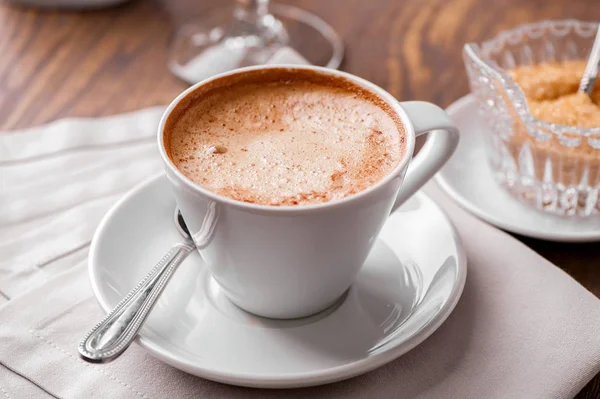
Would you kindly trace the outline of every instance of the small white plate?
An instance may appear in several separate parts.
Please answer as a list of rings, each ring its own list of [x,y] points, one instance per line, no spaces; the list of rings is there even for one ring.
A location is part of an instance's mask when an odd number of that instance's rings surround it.
[[[505,230],[526,236],[553,241],[574,242],[591,242],[600,240],[600,217],[596,216],[588,218],[567,218],[544,213],[521,203],[497,184],[487,161],[482,135],[492,134],[479,116],[474,99],[471,95],[466,95],[450,105],[446,110],[461,131],[461,138],[458,148],[452,157],[435,178],[438,185],[462,207],[480,218]]]
[[[420,192],[389,218],[355,283],[337,304],[319,314],[304,319],[288,320],[265,319],[244,312],[229,301],[209,274],[198,253],[191,254],[172,278],[140,333],[137,342],[154,356],[179,369],[204,378],[236,385],[271,388],[312,386],[345,379],[370,371],[402,355],[422,342],[436,330],[449,315],[460,297],[466,279],[466,258],[451,222],[432,200]],[[165,176],[159,176],[143,184],[128,194],[106,215],[96,233],[90,250],[89,265],[93,291],[103,309],[108,311],[132,288],[180,237],[172,224],[175,202]]]

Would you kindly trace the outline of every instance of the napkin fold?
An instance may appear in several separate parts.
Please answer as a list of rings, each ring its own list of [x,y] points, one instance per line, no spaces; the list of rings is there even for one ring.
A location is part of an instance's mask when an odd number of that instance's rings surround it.
[[[250,389],[228,386],[189,375],[156,360],[135,344],[112,364],[94,365],[79,360],[76,347],[82,335],[103,316],[93,297],[88,280],[86,256],[92,235],[101,217],[127,189],[162,169],[155,144],[155,132],[163,107],[159,107],[107,118],[62,120],[42,127],[0,135],[0,397],[71,398],[274,398],[283,396],[293,398],[572,398],[600,369],[600,301],[568,275],[507,234],[479,220],[457,207],[432,183],[424,190],[445,209],[459,232],[468,256],[468,272],[465,290],[455,310],[437,332],[417,348],[389,364],[360,377],[326,386],[284,391]]]

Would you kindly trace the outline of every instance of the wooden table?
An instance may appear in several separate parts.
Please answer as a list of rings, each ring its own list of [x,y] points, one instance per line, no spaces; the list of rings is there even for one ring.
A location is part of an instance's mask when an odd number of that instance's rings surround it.
[[[167,47],[175,27],[183,21],[223,2],[217,0],[138,0],[116,8],[86,12],[61,12],[21,8],[5,5],[0,6],[0,130],[25,128],[68,116],[103,116],[167,103],[186,86],[170,74],[166,67]],[[595,0],[507,0],[494,2],[482,0],[279,0],[317,13],[332,25],[345,40],[346,54],[342,69],[363,77],[383,87],[400,99],[426,100],[445,106],[469,91],[461,57],[463,43],[489,38],[499,31],[524,23],[544,19],[576,18],[586,20],[600,19],[600,9]],[[565,270],[600,298],[600,244],[559,244],[518,237],[526,244]],[[578,398],[600,398],[600,375],[586,387]]]

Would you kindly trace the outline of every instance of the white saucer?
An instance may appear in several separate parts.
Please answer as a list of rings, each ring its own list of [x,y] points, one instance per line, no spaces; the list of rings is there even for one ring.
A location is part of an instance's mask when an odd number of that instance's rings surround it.
[[[462,207],[480,218],[505,230],[526,236],[554,241],[575,242],[591,242],[600,240],[600,215],[589,218],[566,218],[544,213],[523,204],[508,193],[495,182],[488,164],[482,138],[484,134],[491,134],[489,130],[478,114],[472,95],[466,95],[450,105],[446,110],[461,131],[461,138],[458,148],[453,156],[435,178],[437,184]]]
[[[466,279],[466,257],[451,223],[437,205],[420,192],[389,218],[354,285],[337,304],[321,313],[304,319],[278,320],[261,318],[242,311],[226,299],[216,282],[210,277],[199,254],[193,253],[181,266],[169,283],[141,332],[137,342],[154,356],[179,369],[204,378],[236,385],[256,387],[299,387],[323,384],[352,377],[374,369],[409,351],[430,336],[451,313],[461,294]],[[90,251],[89,263],[91,280],[95,296],[104,310],[110,309],[131,289],[180,237],[172,224],[172,214],[176,204],[165,176],[159,176],[143,184],[128,194],[106,215],[96,233]]]

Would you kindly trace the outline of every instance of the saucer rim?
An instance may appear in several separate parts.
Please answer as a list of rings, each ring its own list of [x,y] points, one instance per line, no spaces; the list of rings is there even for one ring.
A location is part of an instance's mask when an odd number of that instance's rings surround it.
[[[444,210],[436,202],[420,190],[416,195],[432,203],[445,219],[452,235],[457,255],[457,275],[447,302],[429,322],[423,325],[422,329],[406,340],[399,343],[385,351],[338,366],[299,373],[283,373],[271,376],[250,373],[230,372],[200,365],[162,348],[160,345],[139,334],[134,342],[146,350],[149,354],[165,363],[196,376],[218,382],[240,386],[256,388],[297,388],[321,385],[349,379],[376,369],[398,358],[418,346],[433,334],[446,320],[454,310],[463,293],[467,274],[467,255],[457,230]],[[106,312],[112,309],[102,293],[100,279],[96,279],[100,266],[95,257],[98,252],[98,247],[107,225],[111,223],[122,206],[150,186],[156,184],[163,178],[167,181],[167,176],[162,172],[150,177],[133,188],[117,201],[105,215],[94,233],[88,257],[88,273],[94,297],[101,308]]]
[[[525,226],[521,226],[507,222],[502,219],[478,206],[472,201],[460,193],[443,175],[443,168],[433,178],[434,182],[462,208],[477,217],[506,231],[527,237],[557,242],[574,243],[588,243],[600,241],[600,230],[577,233],[545,232],[538,229],[531,229]],[[459,98],[449,105],[445,110],[451,118],[464,109],[475,105],[475,100],[473,94],[468,94]],[[538,211],[533,209],[514,198],[509,193],[509,197],[525,211]],[[558,216],[546,215],[541,214],[541,217],[562,218]]]

